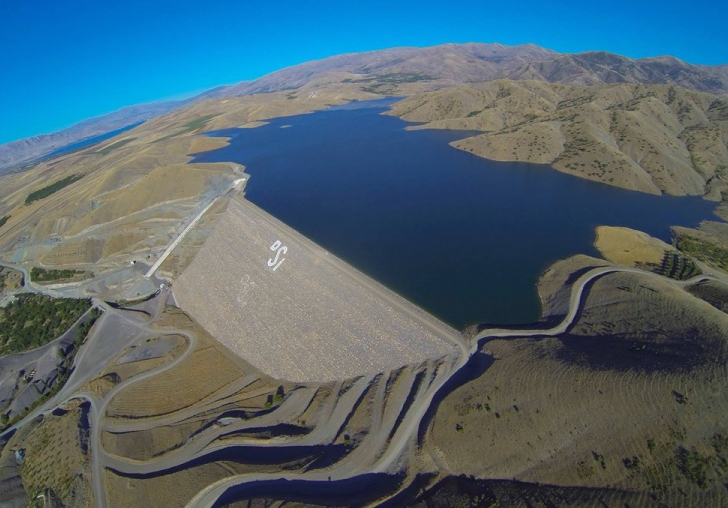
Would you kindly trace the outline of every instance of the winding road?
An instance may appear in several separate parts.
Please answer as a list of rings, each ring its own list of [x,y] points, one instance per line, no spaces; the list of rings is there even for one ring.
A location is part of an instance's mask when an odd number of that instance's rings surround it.
[[[293,473],[268,473],[234,475],[208,485],[186,504],[188,508],[211,508],[228,489],[254,483],[258,487],[266,482],[274,483],[283,480],[305,482],[322,482],[350,480],[362,475],[397,472],[401,467],[399,461],[408,447],[416,446],[417,435],[432,405],[452,378],[464,368],[485,342],[498,338],[558,336],[566,332],[574,324],[585,301],[584,296],[593,282],[599,278],[612,273],[634,273],[657,278],[681,286],[709,280],[727,284],[724,280],[706,274],[686,281],[677,281],[637,269],[618,267],[596,267],[581,276],[572,284],[568,312],[560,323],[549,329],[486,329],[477,334],[468,345],[463,339],[453,356],[420,368],[423,382],[417,387],[415,371],[399,379],[398,402],[411,397],[411,404],[403,410],[404,404],[385,404],[386,376],[378,375],[358,378],[346,393],[334,400],[322,424],[308,435],[265,440],[246,438],[218,439],[223,436],[245,428],[276,424],[301,414],[315,395],[307,387],[291,392],[280,406],[270,413],[227,426],[204,431],[178,449],[149,461],[136,461],[107,454],[102,448],[100,434],[106,428],[124,432],[124,426],[117,423],[106,424],[104,420],[108,404],[119,391],[174,367],[189,356],[195,348],[197,337],[187,330],[151,329],[151,323],[142,323],[99,302],[105,311],[102,320],[115,313],[140,332],[184,335],[188,342],[185,351],[170,362],[118,384],[99,401],[92,393],[73,392],[93,377],[89,373],[69,381],[57,396],[17,424],[17,429],[39,414],[48,412],[72,399],[89,400],[91,408],[92,485],[96,508],[107,507],[103,481],[105,468],[109,467],[122,474],[143,475],[161,473],[228,447],[242,446],[271,447],[292,447],[330,445],[345,425],[346,419],[367,392],[371,390],[376,412],[368,439],[329,468]],[[78,355],[79,361],[97,339],[93,333]],[[155,425],[174,424],[180,416],[170,415],[168,423],[165,418],[155,419]],[[186,418],[209,408],[213,402],[183,413]],[[131,427],[146,428],[145,424],[136,421]],[[338,395],[340,383],[333,390]]]
[[[282,474],[248,474],[229,477],[214,483],[201,491],[187,504],[187,508],[211,508],[222,495],[230,489],[248,483],[275,482],[280,480],[317,482],[350,479],[363,474],[388,472],[416,435],[431,404],[450,378],[466,365],[472,356],[477,353],[484,342],[498,338],[515,337],[523,338],[560,335],[567,331],[574,322],[581,308],[584,293],[593,281],[608,274],[622,272],[653,276],[678,285],[683,286],[706,280],[711,280],[726,284],[726,281],[710,276],[698,276],[685,281],[677,281],[655,274],[637,269],[616,267],[600,267],[589,271],[578,279],[572,287],[569,310],[562,322],[550,329],[538,330],[486,329],[475,336],[468,354],[459,356],[448,376],[440,378],[430,386],[425,397],[417,401],[410,409],[398,431],[389,442],[386,450],[375,463],[368,467],[338,467],[325,472],[313,472]],[[346,460],[346,465],[351,466],[351,460]]]

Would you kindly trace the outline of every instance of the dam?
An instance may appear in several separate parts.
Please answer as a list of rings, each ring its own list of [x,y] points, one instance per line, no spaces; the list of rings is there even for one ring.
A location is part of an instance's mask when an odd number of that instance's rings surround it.
[[[695,227],[703,220],[711,220],[716,204],[697,197],[656,196],[622,189],[564,174],[544,165],[490,161],[449,146],[451,142],[473,134],[466,131],[406,130],[413,125],[385,114],[392,99],[352,103],[313,113],[270,120],[266,125],[250,129],[228,129],[212,134],[230,137],[229,146],[196,155],[194,162],[233,162],[244,164],[250,177],[245,198],[353,266],[458,330],[473,324],[530,324],[540,319],[541,307],[535,286],[541,274],[554,262],[579,253],[600,257],[593,244],[597,225],[623,226],[639,230],[670,243],[670,225]]]
[[[191,264],[175,282],[173,289],[177,303],[225,346],[267,374],[282,379],[299,382],[342,379],[394,369],[407,364],[457,353],[462,344],[459,333],[347,264],[241,197],[237,196],[230,199],[226,212],[218,218],[213,232]]]

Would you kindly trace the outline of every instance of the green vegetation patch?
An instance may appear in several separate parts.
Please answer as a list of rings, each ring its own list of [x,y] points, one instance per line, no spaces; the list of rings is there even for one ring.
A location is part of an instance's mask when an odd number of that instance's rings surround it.
[[[185,125],[185,129],[187,129],[191,131],[200,128],[206,124],[206,123],[217,115],[212,114],[210,115],[206,115],[202,117],[196,119],[189,122]]]
[[[711,459],[702,455],[695,450],[688,450],[681,446],[676,450],[675,457],[678,470],[689,480],[704,490],[708,486],[707,471]]]
[[[10,216],[8,215],[6,216],[2,216],[4,217],[0,218],[0,228],[5,225],[5,223],[9,220]]]
[[[115,149],[120,148],[127,144],[136,139],[136,138],[132,137],[132,138],[123,139],[109,145],[96,152],[102,155],[106,155]]]
[[[496,101],[502,99],[506,98],[511,96],[512,94],[511,90],[507,88],[502,85],[499,85],[499,88],[495,99]]]
[[[428,75],[417,73],[387,73],[383,74],[370,74],[358,79],[345,78],[341,83],[372,83],[377,82],[381,87],[385,84],[393,84],[410,83],[424,81],[432,81],[434,78]]]
[[[43,282],[63,280],[73,278],[74,276],[84,274],[84,271],[80,271],[68,269],[46,269],[35,267],[33,267],[30,272],[30,277],[33,282]]]
[[[678,235],[676,238],[676,245],[679,250],[700,260],[712,266],[728,271],[728,249],[708,241],[691,236],[685,235]]]
[[[102,313],[98,308],[93,308],[89,314],[88,318],[78,326],[76,337],[71,345],[64,351],[59,351],[60,361],[58,368],[58,376],[52,384],[32,406],[17,414],[10,418],[5,414],[0,415],[0,430],[21,420],[37,407],[51,398],[56,395],[65,384],[70,376],[76,355],[80,347],[85,341],[91,329]],[[88,302],[85,300],[77,300],[83,302]]]
[[[675,280],[687,280],[702,273],[692,260],[687,257],[671,251],[665,251],[663,257],[661,264],[655,268],[655,272]]]
[[[387,73],[385,74],[380,74],[375,76],[375,79],[382,82],[394,84],[405,83],[410,83],[424,81],[431,81],[433,78],[427,75],[418,73]]]
[[[728,120],[728,100],[721,99],[717,99],[713,102],[712,102],[708,109],[708,116],[710,120],[715,121],[723,121]]]
[[[386,73],[384,74],[369,74],[359,79],[351,79],[349,78],[342,80],[342,83],[349,83],[366,84],[367,86],[360,87],[362,91],[381,95],[385,95],[392,92],[395,85],[406,83],[412,83],[426,81],[430,81],[435,78],[424,74],[414,73]]]
[[[557,111],[586,104],[594,101],[595,97],[595,94],[590,94],[571,99],[567,99],[560,101],[557,105],[556,109]]]
[[[196,130],[202,127],[213,118],[218,115],[212,114],[208,115],[205,115],[189,122],[179,131],[170,135],[166,136],[155,141],[158,142],[182,135]]]
[[[38,200],[45,198],[81,179],[85,175],[79,174],[74,174],[53,183],[35,191],[28,195],[25,201],[26,206]]]
[[[387,94],[384,92],[379,88],[387,86],[386,84],[382,83],[374,83],[374,84],[362,87],[361,88],[362,91],[365,92],[383,95]]]
[[[27,293],[18,295],[16,299],[0,311],[0,355],[22,352],[36,348],[46,344],[57,338],[70,328],[91,306],[90,299],[80,299],[62,298],[56,299],[43,295]]]

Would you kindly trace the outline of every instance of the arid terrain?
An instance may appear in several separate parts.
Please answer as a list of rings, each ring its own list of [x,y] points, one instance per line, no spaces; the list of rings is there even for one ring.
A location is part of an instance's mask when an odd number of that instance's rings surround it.
[[[672,85],[621,84],[578,87],[532,81],[521,82],[501,80],[440,91],[417,94],[396,104],[390,113],[410,121],[426,123],[421,128],[480,130],[485,134],[453,143],[455,147],[488,159],[520,161],[547,164],[560,171],[623,188],[658,194],[687,195],[705,195],[707,199],[721,201],[728,188],[728,101],[718,96],[691,91]]]
[[[0,171],[16,168],[52,150],[85,138],[156,117],[210,98],[222,98],[284,91],[310,87],[325,88],[342,82],[360,84],[369,92],[395,95],[403,91],[402,83],[407,83],[407,91],[440,89],[459,85],[500,79],[531,80],[585,86],[615,83],[632,83],[669,84],[725,96],[728,92],[728,73],[725,66],[698,66],[670,57],[631,59],[605,52],[588,52],[577,54],[562,54],[531,44],[513,46],[471,43],[467,44],[450,44],[421,48],[407,47],[360,53],[345,54],[292,66],[251,81],[217,87],[186,100],[161,102],[124,108],[114,113],[80,123],[61,132],[17,141],[0,147]]]
[[[634,60],[604,53],[561,55],[539,47],[467,44],[344,55],[283,70],[254,81],[217,89],[146,116],[143,124],[82,150],[28,163],[24,170],[3,176],[0,191],[0,293],[2,328],[16,331],[4,344],[18,347],[0,360],[0,505],[89,507],[180,506],[725,506],[728,502],[728,426],[725,421],[728,354],[728,143],[728,75],[722,70],[666,58]],[[256,129],[269,120],[385,96],[403,96],[388,113],[413,123],[408,128],[477,131],[452,146],[488,159],[542,163],[570,175],[639,192],[699,197],[717,205],[715,218],[694,227],[674,227],[672,244],[624,227],[595,225],[594,245],[601,258],[578,255],[554,263],[543,272],[537,286],[542,306],[541,320],[530,325],[497,327],[484,323],[457,332],[250,203],[244,196],[249,174],[236,162],[192,163],[193,155],[227,146],[228,138],[199,135],[224,128]],[[15,311],[34,299],[59,305],[58,318]],[[22,329],[53,330],[23,339],[33,346],[20,350]],[[8,147],[16,163],[25,155]]]

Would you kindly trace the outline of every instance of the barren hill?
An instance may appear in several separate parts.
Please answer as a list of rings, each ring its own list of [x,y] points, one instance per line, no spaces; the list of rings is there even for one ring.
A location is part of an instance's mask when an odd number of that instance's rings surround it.
[[[396,104],[391,113],[410,121],[427,122],[422,128],[480,129],[484,134],[454,143],[456,147],[489,159],[551,164],[555,169],[581,177],[621,187],[655,194],[702,195],[717,201],[728,188],[728,100],[711,94],[698,92],[672,85],[647,85],[626,83],[585,87],[530,81],[500,80],[414,95]]]
[[[588,52],[577,54],[562,54],[531,44],[508,46],[497,44],[468,43],[464,44],[446,44],[424,48],[407,47],[335,56],[294,66],[273,73],[251,82],[231,86],[219,92],[225,94],[259,93],[299,87],[315,80],[321,83],[338,82],[343,74],[353,74],[350,79],[365,76],[374,81],[394,76],[409,76],[411,80],[428,81],[433,89],[456,84],[481,82],[499,79],[529,79],[577,85],[592,85],[613,83],[673,84],[696,90],[720,94],[728,93],[728,74],[723,66],[696,66],[669,56],[651,58],[633,59],[606,52]]]

